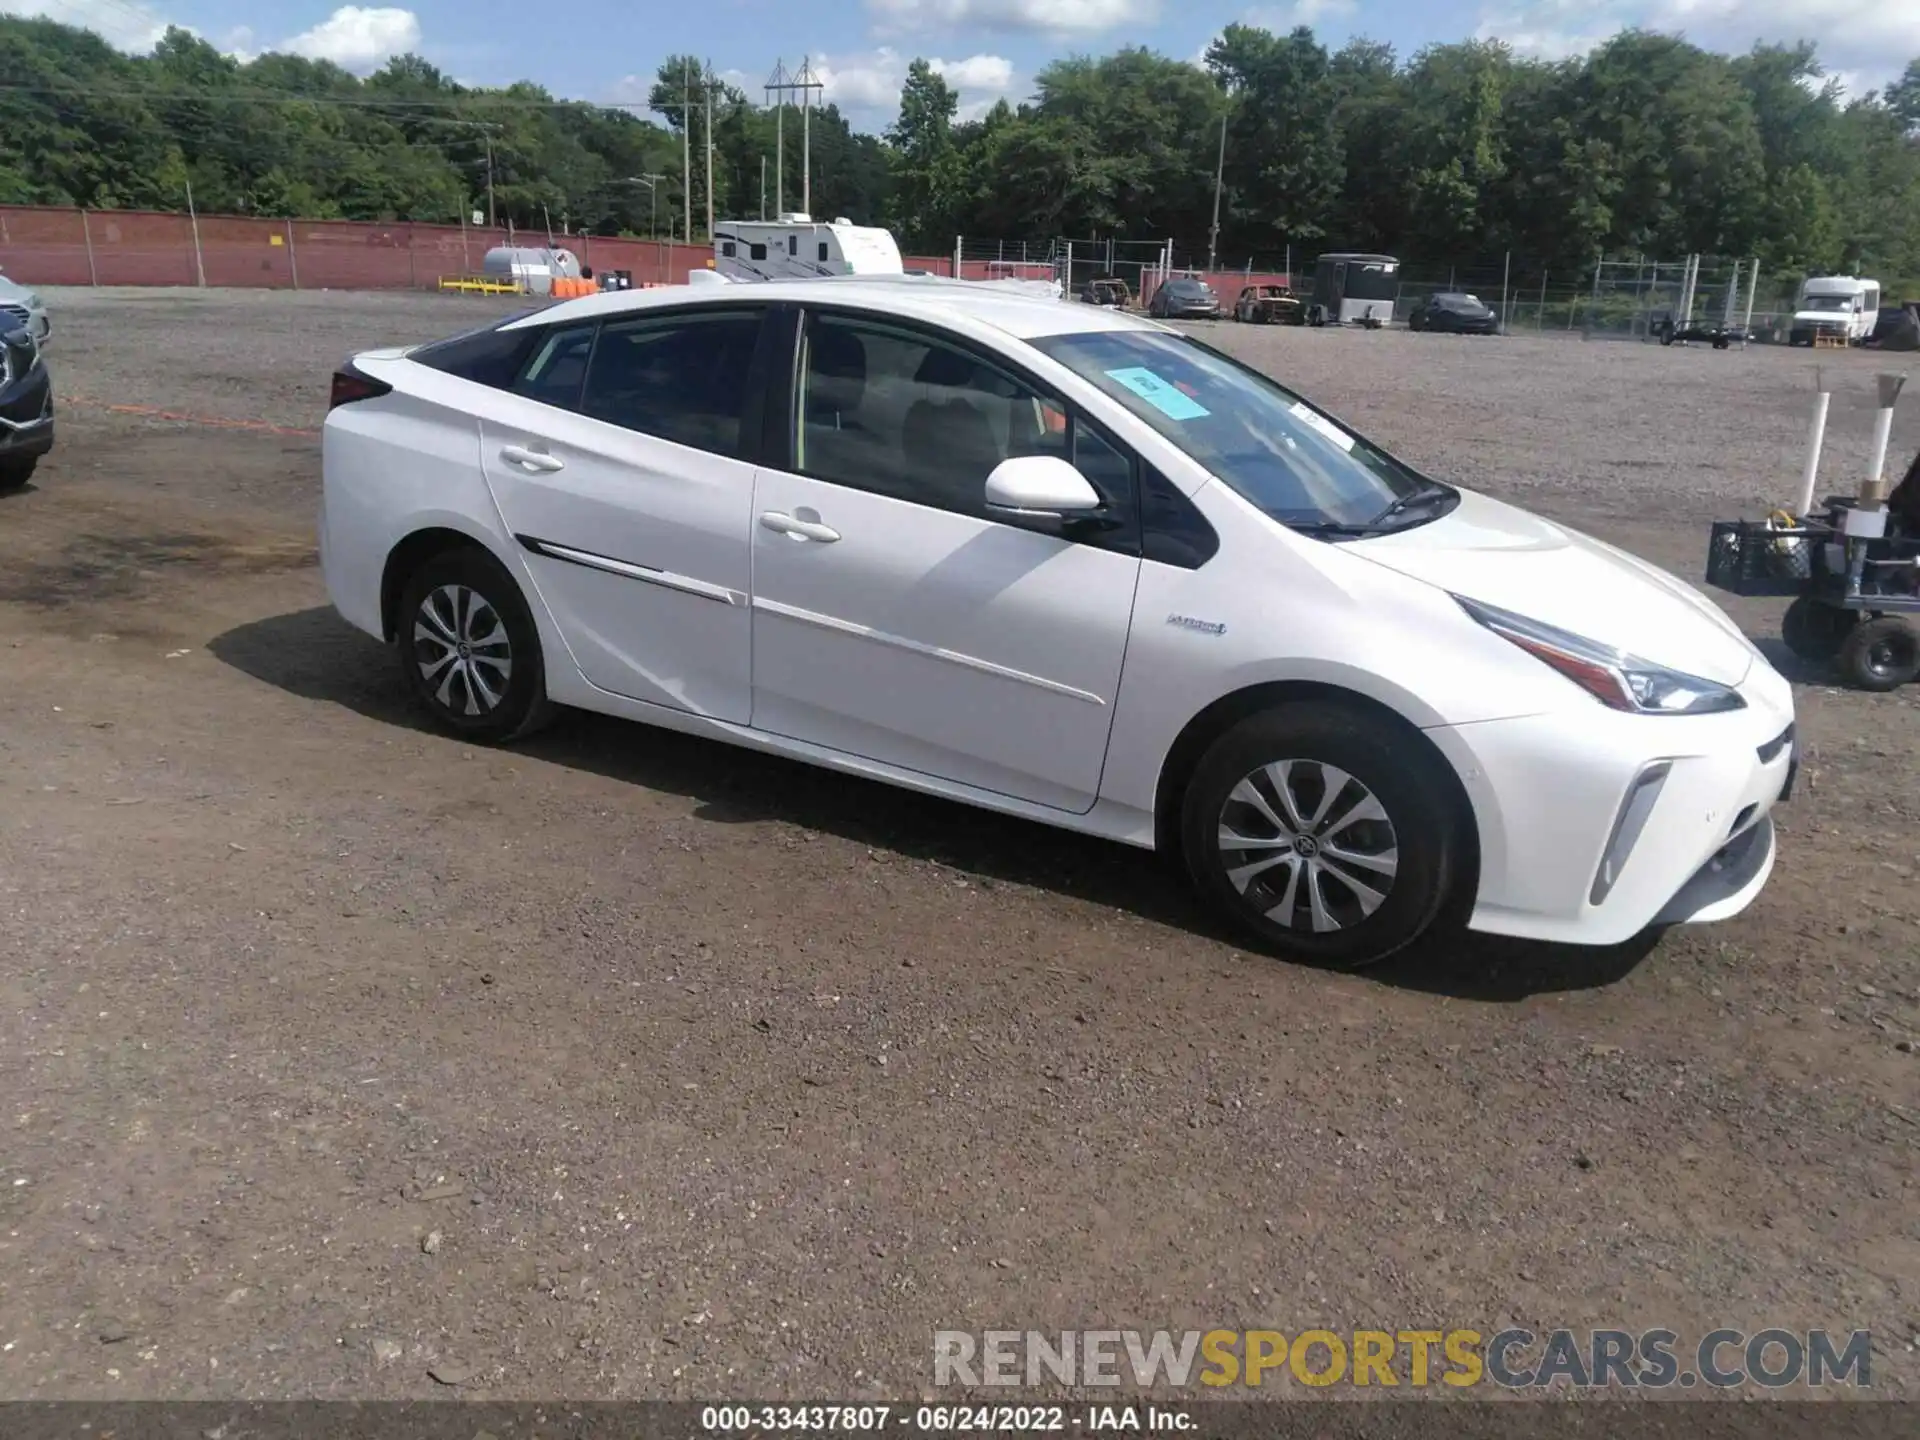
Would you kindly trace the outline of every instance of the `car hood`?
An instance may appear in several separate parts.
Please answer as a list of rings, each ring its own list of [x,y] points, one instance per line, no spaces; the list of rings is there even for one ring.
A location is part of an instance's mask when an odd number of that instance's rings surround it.
[[[1464,490],[1458,507],[1438,520],[1393,534],[1353,542],[1345,548],[1374,562],[1472,600],[1513,612],[1719,684],[1736,685],[1745,679],[1758,653],[1736,624],[1708,598],[1678,578],[1626,552],[1511,505]]]
[[[1793,320],[1797,323],[1827,323],[1837,325],[1848,325],[1854,317],[1853,312],[1824,310],[1801,310],[1794,313]]]

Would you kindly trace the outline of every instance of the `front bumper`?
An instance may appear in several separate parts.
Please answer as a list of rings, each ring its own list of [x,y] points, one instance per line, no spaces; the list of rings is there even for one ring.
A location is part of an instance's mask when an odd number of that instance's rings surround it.
[[[1758,658],[1741,688],[1746,710],[1692,718],[1625,715],[1594,704],[1544,715],[1443,728],[1426,732],[1456,766],[1474,807],[1480,839],[1480,886],[1469,925],[1479,931],[1552,941],[1603,945],[1620,943],[1652,926],[1725,919],[1745,909],[1764,887],[1773,866],[1775,843],[1771,811],[1784,797],[1797,762],[1790,686]]]
[[[51,377],[45,365],[41,363],[0,391],[0,458],[17,459],[37,457],[51,451],[54,441],[53,397]]]

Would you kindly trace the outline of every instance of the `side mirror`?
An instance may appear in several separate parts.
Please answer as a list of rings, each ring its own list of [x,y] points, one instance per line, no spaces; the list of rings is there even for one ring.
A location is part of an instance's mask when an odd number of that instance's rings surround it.
[[[1088,481],[1068,461],[1052,456],[1019,456],[1001,462],[990,474],[984,487],[987,512],[1008,518],[1063,520],[1092,515],[1103,507],[1101,498]]]

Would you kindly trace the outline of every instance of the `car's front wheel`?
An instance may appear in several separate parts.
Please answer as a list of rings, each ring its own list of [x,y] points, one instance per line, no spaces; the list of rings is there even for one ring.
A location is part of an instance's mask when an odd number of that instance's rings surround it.
[[[1244,719],[1214,742],[1196,768],[1183,799],[1182,840],[1187,865],[1202,894],[1266,947],[1284,956],[1355,969],[1384,959],[1419,937],[1438,917],[1457,875],[1461,850],[1454,810],[1436,767],[1397,727],[1356,709],[1315,703],[1285,706]]]
[[[414,572],[403,589],[398,616],[397,646],[405,676],[414,694],[441,727],[483,744],[506,742],[532,732],[550,716],[552,707],[546,696],[543,658],[537,628],[516,583],[498,561],[478,548],[468,547],[433,555]]]

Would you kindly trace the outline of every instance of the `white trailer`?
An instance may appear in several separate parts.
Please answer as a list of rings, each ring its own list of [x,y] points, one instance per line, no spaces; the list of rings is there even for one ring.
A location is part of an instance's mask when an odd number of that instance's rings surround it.
[[[1801,284],[1789,330],[1790,345],[1814,345],[1817,337],[1837,338],[1847,345],[1860,344],[1872,335],[1878,318],[1881,290],[1879,281],[1849,276],[1810,277]]]
[[[904,274],[903,260],[893,235],[884,228],[858,226],[843,218],[818,223],[806,214],[794,212],[772,221],[720,221],[714,227],[714,270],[729,279],[742,281],[805,278],[839,275]]]

